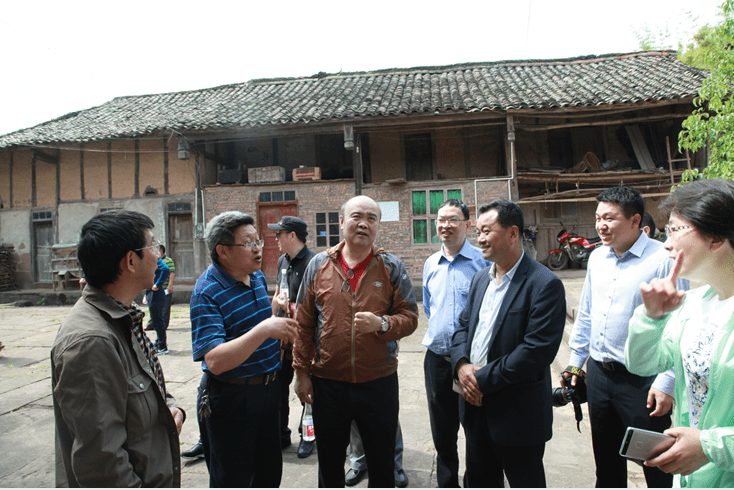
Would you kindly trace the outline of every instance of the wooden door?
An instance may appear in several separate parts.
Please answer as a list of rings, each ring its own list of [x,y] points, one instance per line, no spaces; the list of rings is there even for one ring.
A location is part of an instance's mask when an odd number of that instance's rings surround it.
[[[169,214],[169,245],[167,248],[167,254],[173,259],[176,269],[175,273],[174,286],[177,281],[181,279],[188,280],[196,279],[195,275],[194,258],[194,231],[192,214]]]
[[[259,235],[265,242],[263,248],[263,253],[262,270],[269,284],[274,285],[277,278],[277,264],[280,254],[276,239],[276,232],[267,227],[267,224],[277,223],[283,216],[297,216],[297,202],[289,202],[287,203],[262,203],[258,204],[258,231]]]
[[[35,269],[34,280],[37,282],[52,282],[51,263],[51,248],[53,245],[53,225],[51,221],[45,222],[34,222],[33,226],[34,230],[34,259]]]

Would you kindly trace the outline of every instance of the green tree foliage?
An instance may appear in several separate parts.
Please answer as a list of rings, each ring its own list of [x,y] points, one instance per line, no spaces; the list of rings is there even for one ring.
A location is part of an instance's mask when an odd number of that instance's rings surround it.
[[[723,178],[734,179],[734,99],[731,95],[734,79],[734,0],[725,0],[721,7],[723,21],[701,39],[697,56],[710,66],[709,76],[704,81],[697,97],[694,101],[695,111],[682,123],[683,129],[679,136],[679,148],[695,151],[705,148],[708,142],[709,153],[709,165],[701,172],[687,170],[683,177],[683,182],[703,178]]]
[[[679,44],[678,55],[678,59],[689,66],[710,70],[716,66],[716,59],[714,54],[717,43],[716,35],[717,33],[716,28],[708,25],[703,25],[688,43],[684,46]]]

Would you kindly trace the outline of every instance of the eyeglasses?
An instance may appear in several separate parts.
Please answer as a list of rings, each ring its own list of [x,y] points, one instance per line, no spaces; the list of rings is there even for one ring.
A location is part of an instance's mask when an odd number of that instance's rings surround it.
[[[158,239],[153,239],[151,245],[137,249],[133,250],[135,252],[144,250],[149,248],[153,248],[154,250],[155,251],[160,252],[160,247],[161,243]]]
[[[666,234],[666,235],[670,235],[680,230],[687,229],[691,229],[692,227],[691,225],[675,226],[665,225],[664,230]]]
[[[248,249],[255,247],[261,248],[264,244],[264,239],[258,240],[245,242],[244,244],[224,244],[222,245],[229,246],[235,246],[244,247]]]
[[[436,223],[440,225],[443,225],[448,224],[453,226],[458,224],[458,223],[467,221],[469,220],[464,219],[460,219],[452,218],[446,219],[438,218],[440,219],[436,219]]]

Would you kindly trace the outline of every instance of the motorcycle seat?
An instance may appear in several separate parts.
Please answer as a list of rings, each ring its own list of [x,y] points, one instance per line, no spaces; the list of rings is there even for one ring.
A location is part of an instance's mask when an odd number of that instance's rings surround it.
[[[597,238],[587,238],[587,241],[591,244],[597,243],[597,242],[601,241],[601,238],[599,237],[595,237]]]

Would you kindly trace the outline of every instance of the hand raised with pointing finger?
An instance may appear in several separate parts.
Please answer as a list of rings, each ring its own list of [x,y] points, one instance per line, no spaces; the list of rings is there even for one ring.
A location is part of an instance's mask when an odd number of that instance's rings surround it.
[[[680,305],[685,293],[677,290],[677,279],[681,268],[683,257],[683,252],[679,252],[676,258],[672,269],[668,277],[661,279],[655,278],[649,283],[644,283],[640,284],[641,297],[645,306],[645,314],[652,319],[660,319],[670,312],[678,308]]]

